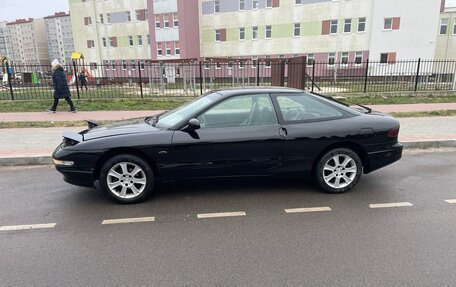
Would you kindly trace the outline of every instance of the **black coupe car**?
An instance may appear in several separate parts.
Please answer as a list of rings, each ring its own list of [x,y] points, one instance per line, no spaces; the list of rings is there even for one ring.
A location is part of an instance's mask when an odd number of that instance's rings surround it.
[[[209,92],[174,110],[158,116],[127,120],[101,126],[89,120],[89,128],[79,133],[66,132],[62,142],[52,154],[57,171],[62,173],[66,182],[81,186],[94,186],[94,182],[99,180],[101,188],[112,200],[122,203],[134,203],[145,199],[153,191],[156,180],[175,180],[189,178],[258,176],[282,175],[293,176],[313,175],[323,191],[331,193],[342,193],[352,188],[358,181],[362,173],[368,173],[399,160],[402,154],[402,145],[398,142],[399,122],[391,116],[373,111],[367,107],[353,108],[321,95],[311,94],[301,90],[286,88],[240,88]]]

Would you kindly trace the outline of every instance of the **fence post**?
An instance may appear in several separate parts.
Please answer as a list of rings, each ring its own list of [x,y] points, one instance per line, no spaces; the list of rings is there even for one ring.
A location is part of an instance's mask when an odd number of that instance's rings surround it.
[[[367,91],[368,75],[368,73],[369,69],[368,71],[369,65],[369,59],[367,59],[366,62],[365,78],[364,81],[364,93],[368,92]]]
[[[14,97],[12,85],[11,77],[13,73],[10,73],[10,68],[8,62],[9,61],[4,62],[6,63],[6,69],[8,80],[7,78],[8,82],[8,85],[10,90],[11,100],[13,101],[15,100]]]
[[[419,78],[420,66],[421,62],[421,58],[418,59],[417,71],[415,81],[415,85],[414,90],[416,93],[418,86]]]
[[[256,62],[257,66],[257,71],[256,80],[257,86],[261,85],[259,84],[260,80],[260,63],[258,58],[257,60],[257,64]]]
[[[203,93],[203,89],[202,78],[203,75],[202,74],[203,69],[202,68],[202,63],[203,62],[199,61],[199,75],[200,91],[200,95],[204,94]]]
[[[313,62],[312,73],[312,85],[311,89],[312,93],[314,92],[315,80],[315,68],[316,64],[314,60]]]
[[[77,93],[77,98],[80,99],[79,87],[78,80],[78,76],[76,67],[76,63],[74,59],[73,61],[73,65],[75,80],[76,87]]]
[[[160,92],[163,96],[164,92],[164,76],[163,74],[164,70],[164,66],[163,62],[160,61],[159,66],[160,85]]]
[[[456,91],[456,62],[453,62],[454,66],[454,72],[453,77],[452,90],[455,91]]]
[[[139,60],[138,62],[138,66],[139,70],[138,68],[139,74],[139,79],[140,91],[141,99],[143,99],[143,94],[142,81],[141,68],[141,64]]]

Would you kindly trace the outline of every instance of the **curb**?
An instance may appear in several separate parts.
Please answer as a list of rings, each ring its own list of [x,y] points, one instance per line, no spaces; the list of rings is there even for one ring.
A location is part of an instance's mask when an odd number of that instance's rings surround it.
[[[52,156],[31,156],[27,157],[0,157],[0,166],[21,166],[44,165],[52,165],[53,163]],[[451,148],[456,148],[456,140],[450,140],[434,141],[421,141],[405,142],[401,142],[406,150],[415,149],[421,149],[423,150],[428,149]]]

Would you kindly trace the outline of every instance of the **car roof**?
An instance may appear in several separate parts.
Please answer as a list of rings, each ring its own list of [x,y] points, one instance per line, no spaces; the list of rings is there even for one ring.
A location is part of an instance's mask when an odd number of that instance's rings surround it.
[[[225,97],[235,95],[249,93],[247,94],[264,93],[281,93],[279,92],[288,93],[301,93],[305,92],[305,91],[298,89],[283,87],[271,87],[273,86],[261,87],[255,86],[253,87],[229,88],[225,89],[221,89],[212,91],[212,92],[220,94]]]

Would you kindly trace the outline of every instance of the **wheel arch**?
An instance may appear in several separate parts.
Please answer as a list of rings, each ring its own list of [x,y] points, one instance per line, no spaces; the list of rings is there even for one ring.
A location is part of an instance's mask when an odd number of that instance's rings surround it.
[[[321,151],[315,159],[313,163],[311,172],[314,174],[317,167],[318,163],[323,156],[328,152],[331,150],[338,148],[345,148],[349,149],[353,151],[360,157],[363,167],[363,172],[369,170],[369,160],[367,152],[362,147],[361,145],[355,142],[349,141],[344,141],[342,142],[338,142],[330,145]]]
[[[133,148],[128,148],[124,147],[122,148],[116,148],[108,151],[103,154],[96,162],[95,167],[93,171],[93,175],[94,181],[99,179],[99,174],[104,162],[110,158],[116,155],[123,154],[128,154],[137,156],[146,161],[152,169],[157,179],[160,176],[158,168],[154,160],[149,156],[145,153],[137,149]]]

